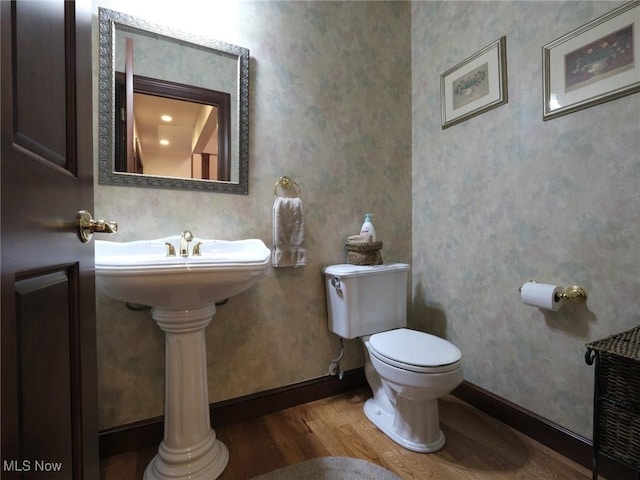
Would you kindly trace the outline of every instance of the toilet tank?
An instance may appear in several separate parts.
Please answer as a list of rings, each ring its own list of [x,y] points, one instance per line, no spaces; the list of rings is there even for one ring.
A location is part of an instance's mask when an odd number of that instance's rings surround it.
[[[394,263],[374,266],[361,266],[349,264],[332,265],[323,268],[325,283],[329,330],[343,338],[350,339],[406,326],[408,264]]]

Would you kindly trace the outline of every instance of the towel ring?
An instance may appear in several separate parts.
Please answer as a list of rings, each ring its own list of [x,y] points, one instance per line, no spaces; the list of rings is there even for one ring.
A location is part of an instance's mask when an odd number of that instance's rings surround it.
[[[298,195],[302,194],[301,193],[301,189],[299,185],[288,176],[282,176],[276,183],[274,189],[274,195],[278,198],[278,187],[280,187],[284,190],[289,190],[292,186],[296,188]]]

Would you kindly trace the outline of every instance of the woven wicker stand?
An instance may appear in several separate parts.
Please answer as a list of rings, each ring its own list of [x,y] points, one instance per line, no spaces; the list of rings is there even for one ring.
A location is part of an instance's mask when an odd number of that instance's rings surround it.
[[[636,472],[640,473],[640,326],[633,329],[588,344],[585,356],[586,363],[590,365],[595,362],[595,377],[593,439],[593,480],[598,479],[598,454],[604,453],[632,467]]]
[[[346,262],[350,264],[361,265],[379,265],[383,263],[382,255],[381,251],[384,243],[380,241],[375,242],[364,243],[358,242],[347,242],[346,247],[347,253],[346,258]]]

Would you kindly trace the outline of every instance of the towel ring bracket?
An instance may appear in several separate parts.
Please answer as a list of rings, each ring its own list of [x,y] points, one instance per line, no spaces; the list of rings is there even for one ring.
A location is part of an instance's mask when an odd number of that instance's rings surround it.
[[[281,176],[276,183],[274,189],[274,195],[278,198],[278,187],[285,191],[291,189],[293,186],[297,190],[298,196],[301,194],[301,189],[299,185],[288,176]]]

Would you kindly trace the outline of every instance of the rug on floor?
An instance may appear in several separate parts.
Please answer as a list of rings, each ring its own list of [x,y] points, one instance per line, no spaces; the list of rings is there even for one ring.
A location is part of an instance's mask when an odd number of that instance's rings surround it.
[[[251,480],[403,480],[393,473],[379,466],[360,459],[345,457],[320,457],[310,460],[280,468],[269,473],[255,477]]]

